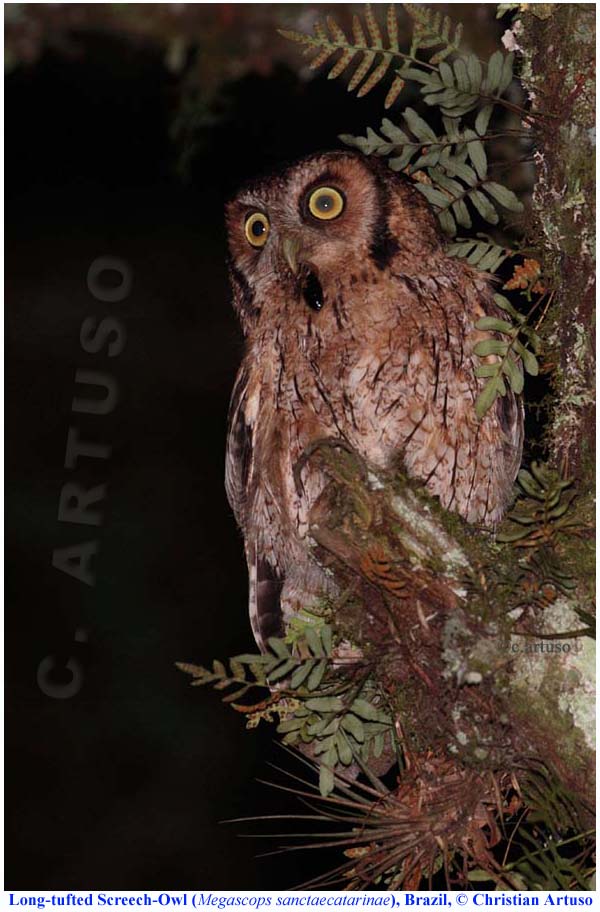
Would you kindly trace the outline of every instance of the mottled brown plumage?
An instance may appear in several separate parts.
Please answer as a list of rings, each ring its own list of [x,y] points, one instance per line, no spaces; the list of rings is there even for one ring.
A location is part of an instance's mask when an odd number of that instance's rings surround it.
[[[353,153],[330,153],[312,156],[276,176],[246,186],[226,208],[234,305],[246,336],[246,351],[234,388],[230,412],[226,476],[228,497],[244,535],[250,575],[250,615],[258,644],[281,630],[283,617],[309,603],[330,584],[312,558],[306,537],[309,511],[326,482],[315,470],[303,472],[301,491],[294,483],[293,468],[309,443],[328,436],[344,440],[374,467],[401,464],[447,507],[471,522],[493,527],[503,514],[520,461],[522,444],[522,408],[512,393],[500,398],[481,421],[473,408],[483,382],[475,377],[474,344],[489,334],[473,330],[478,318],[496,312],[488,280],[465,263],[447,256],[432,213],[417,188],[376,161]]]

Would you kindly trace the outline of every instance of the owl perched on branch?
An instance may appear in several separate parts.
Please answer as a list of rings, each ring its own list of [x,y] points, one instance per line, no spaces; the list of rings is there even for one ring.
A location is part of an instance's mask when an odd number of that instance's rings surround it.
[[[244,535],[250,582],[250,618],[258,645],[284,630],[284,620],[328,590],[328,579],[312,557],[306,538],[309,512],[327,481],[314,469],[293,473],[303,453],[315,441],[330,437],[344,442],[374,467],[400,466],[411,476],[422,481],[446,509],[456,511],[469,522],[492,527],[502,518],[521,459],[523,428],[522,406],[512,392],[498,399],[482,420],[473,407],[484,382],[475,377],[474,345],[489,334],[474,329],[480,317],[497,313],[487,279],[462,261],[447,257],[433,212],[413,184],[374,160],[352,152],[316,154],[273,176],[247,185],[226,207],[234,306],[246,337],[246,348],[231,399],[226,465],[226,493]]]

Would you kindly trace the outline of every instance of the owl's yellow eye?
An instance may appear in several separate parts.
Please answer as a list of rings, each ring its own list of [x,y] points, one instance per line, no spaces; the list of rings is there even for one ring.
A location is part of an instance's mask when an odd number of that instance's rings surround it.
[[[337,218],[342,212],[344,208],[344,199],[339,191],[331,187],[320,187],[312,192],[309,198],[308,205],[310,213],[316,218],[323,220],[331,220]]]
[[[245,223],[245,234],[248,241],[253,247],[263,247],[267,240],[270,230],[269,222],[266,216],[260,212],[255,212],[248,217]]]

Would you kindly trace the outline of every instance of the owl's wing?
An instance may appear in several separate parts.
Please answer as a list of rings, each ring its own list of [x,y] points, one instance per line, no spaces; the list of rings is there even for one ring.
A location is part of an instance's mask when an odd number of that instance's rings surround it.
[[[244,407],[248,388],[248,375],[243,366],[238,373],[232,393],[229,410],[225,471],[225,486],[228,499],[239,527],[244,527],[247,487],[252,464],[253,448],[252,429],[246,420]]]
[[[504,433],[503,448],[507,476],[514,481],[516,477],[521,464],[524,436],[524,410],[522,396],[515,394],[509,389],[506,395],[497,397],[493,407],[500,427]],[[522,371],[522,366],[518,364],[518,369]]]
[[[493,527],[502,519],[509,501],[522,454],[523,432],[523,411],[521,399],[508,388],[506,396],[500,397],[481,420],[476,416],[475,403],[486,381],[476,376],[480,360],[473,354],[475,324],[484,315],[497,315],[491,289],[483,279],[466,270],[461,274],[457,265],[444,277],[445,283],[432,276],[404,281],[401,288],[403,317],[383,354],[382,364],[377,373],[378,398],[376,412],[382,419],[383,431],[408,473],[424,482],[431,493],[439,498],[444,508],[459,512],[467,521]]]
[[[255,536],[250,534],[247,511],[248,489],[252,473],[254,450],[252,428],[246,419],[245,409],[248,390],[248,375],[243,365],[236,379],[231,399],[228,420],[225,478],[226,493],[237,521],[244,533],[249,576],[249,611],[252,628],[257,643],[263,650],[269,637],[282,635],[283,630],[280,600],[283,583],[282,576],[263,554]]]

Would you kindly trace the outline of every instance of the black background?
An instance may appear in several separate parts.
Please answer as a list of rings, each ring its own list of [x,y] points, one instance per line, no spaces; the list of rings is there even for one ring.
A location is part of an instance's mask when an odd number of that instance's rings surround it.
[[[380,116],[381,97],[358,105],[335,85],[300,82],[289,70],[279,69],[269,78],[250,76],[227,89],[229,115],[204,136],[187,184],[178,178],[169,130],[177,92],[158,55],[106,36],[81,36],[85,53],[74,61],[47,50],[35,65],[11,72],[6,82],[6,440],[6,642],[7,646],[6,889],[276,888],[297,882],[314,869],[296,856],[255,861],[264,844],[239,840],[239,826],[219,826],[227,817],[285,810],[285,797],[254,782],[268,772],[264,761],[279,758],[269,729],[246,733],[242,718],[221,704],[218,695],[195,687],[173,666],[176,660],[203,662],[253,649],[246,608],[247,585],[241,540],[223,491],[224,438],[228,400],[243,343],[229,303],[222,213],[224,199],[243,179],[314,150],[335,147],[340,130],[357,132]],[[111,416],[78,415],[71,412],[76,369],[107,371],[119,382],[120,400]],[[60,487],[73,479],[84,485],[108,484],[100,529],[57,521]],[[85,280],[92,261],[106,254],[126,260],[133,271],[133,292],[118,304],[102,304],[91,295]],[[115,316],[126,326],[127,343],[119,357],[86,354],[78,339],[84,318]],[[94,539],[99,539],[95,585],[90,588],[52,567],[52,550]],[[54,683],[68,683],[65,661],[76,657],[85,672],[80,692],[68,699],[50,698],[35,683],[39,662],[55,655]],[[109,460],[82,460],[74,472],[63,467],[69,426],[88,439],[113,447]]]

